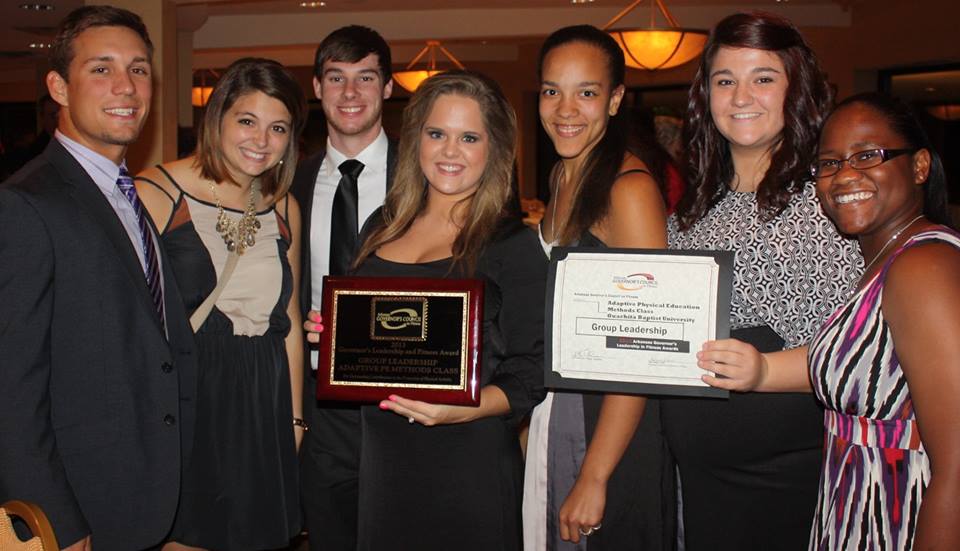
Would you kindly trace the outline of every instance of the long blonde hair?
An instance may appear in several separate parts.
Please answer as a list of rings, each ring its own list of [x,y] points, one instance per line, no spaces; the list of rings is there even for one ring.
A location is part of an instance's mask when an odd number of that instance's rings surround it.
[[[405,109],[395,176],[382,208],[383,224],[372,231],[365,240],[354,263],[354,267],[358,266],[378,248],[401,237],[426,206],[427,182],[419,161],[421,135],[427,119],[437,99],[442,96],[457,95],[477,101],[490,144],[487,162],[475,193],[459,202],[454,208],[463,211],[463,224],[453,244],[453,265],[462,268],[465,273],[471,273],[482,250],[495,230],[499,221],[506,215],[506,207],[512,191],[511,184],[515,154],[517,127],[516,115],[497,84],[485,76],[467,71],[450,71],[433,76],[422,83]]]

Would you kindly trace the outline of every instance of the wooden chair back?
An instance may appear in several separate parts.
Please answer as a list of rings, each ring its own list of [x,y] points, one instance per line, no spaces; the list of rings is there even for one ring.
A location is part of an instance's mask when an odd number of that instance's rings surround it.
[[[39,507],[31,503],[13,500],[0,505],[0,551],[58,551],[59,547],[52,528],[46,516]],[[33,536],[29,541],[21,541],[14,531],[11,517],[18,517],[27,524]]]

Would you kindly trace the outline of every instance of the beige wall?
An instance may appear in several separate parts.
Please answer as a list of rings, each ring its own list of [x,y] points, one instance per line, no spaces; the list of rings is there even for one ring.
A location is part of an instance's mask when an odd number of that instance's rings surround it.
[[[177,104],[178,97],[177,60],[176,6],[172,0],[111,0],[112,5],[139,13],[146,24],[154,47],[153,60],[153,99],[151,103],[151,111],[139,140],[128,148],[127,164],[132,174],[160,162],[176,158]]]

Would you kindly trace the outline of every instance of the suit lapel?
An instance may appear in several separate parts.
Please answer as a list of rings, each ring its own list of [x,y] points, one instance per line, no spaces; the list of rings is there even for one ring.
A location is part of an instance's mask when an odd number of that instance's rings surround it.
[[[386,191],[389,190],[392,186],[396,164],[397,144],[395,140],[388,138],[387,163]]]
[[[50,143],[45,153],[68,187],[71,195],[80,205],[80,209],[103,230],[104,234],[115,250],[120,263],[133,281],[137,297],[154,321],[158,330],[161,330],[155,306],[149,292],[141,263],[125,230],[117,215],[100,190],[85,171],[55,138]]]
[[[312,216],[312,210],[316,180],[325,155],[325,148],[316,154],[308,158],[297,170],[292,188],[292,192],[300,204],[301,214],[301,259],[300,304],[302,312],[305,316],[311,305],[312,299],[311,283],[312,279],[310,257],[311,250]]]

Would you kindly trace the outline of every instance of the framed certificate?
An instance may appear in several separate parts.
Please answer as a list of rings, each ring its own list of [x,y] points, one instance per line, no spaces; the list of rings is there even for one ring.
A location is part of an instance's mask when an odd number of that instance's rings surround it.
[[[728,337],[732,279],[733,252],[723,251],[691,251],[561,247],[553,250],[549,272],[547,294],[545,383],[546,387],[637,394],[726,397],[729,392],[708,386],[700,378],[705,372],[697,366],[696,354],[705,341]]]
[[[379,401],[393,394],[428,402],[475,406],[479,404],[479,360],[481,352],[483,282],[475,279],[337,277],[326,276],[323,285],[322,313],[326,326],[320,340],[317,395],[320,400]]]

